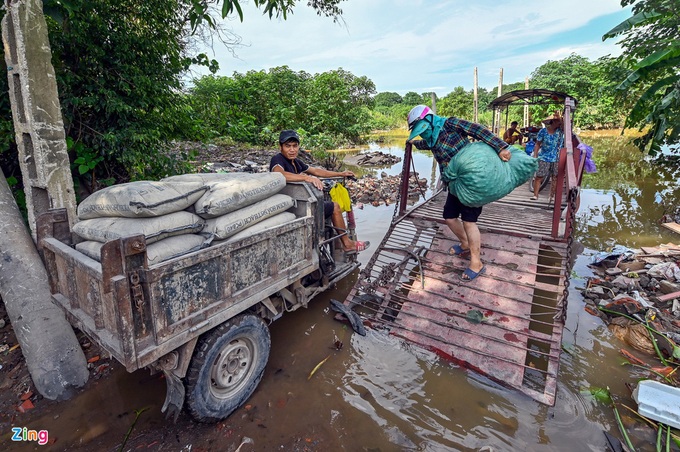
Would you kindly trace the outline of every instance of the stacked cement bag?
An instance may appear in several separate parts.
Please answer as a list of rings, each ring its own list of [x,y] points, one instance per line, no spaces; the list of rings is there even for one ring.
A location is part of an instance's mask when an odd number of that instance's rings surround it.
[[[206,238],[196,234],[202,231],[206,221],[194,213],[186,211],[207,191],[208,187],[199,181],[174,183],[150,181],[139,181],[109,187],[96,192],[88,197],[79,205],[77,210],[79,221],[73,226],[73,232],[85,240],[75,246],[77,250],[99,261],[101,247],[105,242],[134,235],[144,235],[147,245],[147,255],[150,265],[202,248]]]
[[[133,182],[110,187],[99,191],[85,199],[78,207],[79,222],[74,225],[73,231],[85,241],[76,245],[77,250],[94,259],[100,260],[102,244],[108,241],[139,234],[144,235],[147,245],[147,258],[150,265],[201,249],[214,241],[219,241],[234,237],[241,238],[295,219],[292,213],[281,214],[294,205],[293,199],[287,195],[277,194],[285,185],[285,177],[279,173],[206,173],[202,174],[188,174],[166,178],[158,182],[146,181]]]
[[[170,177],[162,180],[169,182],[199,182],[207,185],[209,189],[194,205],[194,212],[206,220],[205,234],[210,234],[217,241],[225,240],[269,218],[286,211],[294,205],[293,199],[289,196],[277,193],[286,185],[285,177],[280,173],[273,172],[269,173],[223,173],[189,174]],[[277,224],[265,223],[271,227],[295,218],[288,216],[278,218]],[[263,226],[258,229],[263,230]],[[250,231],[247,235],[254,232]]]

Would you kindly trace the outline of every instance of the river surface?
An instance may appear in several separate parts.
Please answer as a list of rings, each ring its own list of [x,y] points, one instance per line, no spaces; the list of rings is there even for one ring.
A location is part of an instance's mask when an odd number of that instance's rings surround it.
[[[609,388],[615,401],[635,407],[625,383],[634,384],[640,376],[623,363],[618,349],[629,348],[611,334],[601,320],[586,313],[579,289],[591,273],[589,257],[618,243],[632,248],[680,241],[680,237],[657,224],[665,209],[680,205],[679,173],[672,165],[654,165],[616,133],[582,133],[581,139],[593,147],[598,173],[584,175],[580,209],[577,215],[576,238],[580,244],[572,276],[555,407],[549,407],[426,352],[380,332],[371,331],[363,338],[333,319],[329,298],[343,300],[358,275],[352,275],[334,290],[317,297],[308,308],[288,314],[271,325],[272,351],[263,379],[249,403],[218,425],[198,425],[183,414],[175,425],[160,415],[164,397],[165,381],[144,371],[127,374],[122,368],[74,400],[57,405],[56,412],[30,422],[28,428],[47,429],[56,440],[52,450],[118,450],[128,434],[125,450],[188,450],[271,451],[276,450],[343,451],[459,450],[528,451],[608,451],[604,431],[621,438],[611,407],[592,398],[589,388]],[[359,256],[364,266],[387,230],[395,206],[368,206],[356,211],[358,238],[372,241],[373,247]],[[419,151],[415,155],[416,170],[434,186],[436,176],[431,155]],[[653,450],[654,438],[634,428],[631,433],[638,450]],[[404,136],[391,143],[370,145],[370,149],[402,155]],[[376,170],[375,174],[399,174],[402,164]],[[144,409],[133,428],[135,411]],[[325,358],[325,363],[310,377],[311,371]],[[624,411],[624,423],[630,424],[631,416]],[[333,345],[338,340],[345,345],[339,350]]]

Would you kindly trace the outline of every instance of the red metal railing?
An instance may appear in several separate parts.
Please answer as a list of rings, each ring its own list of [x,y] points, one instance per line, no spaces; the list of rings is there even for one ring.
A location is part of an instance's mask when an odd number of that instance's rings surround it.
[[[576,191],[575,197],[578,197],[578,191],[585,162],[585,158],[581,158],[582,151],[574,147],[573,135],[571,117],[571,113],[575,105],[574,100],[568,97],[565,100],[565,106],[563,114],[563,124],[565,136],[565,147],[561,149],[558,170],[557,183],[553,210],[552,227],[551,235],[555,238],[568,238],[571,233],[572,223],[572,211],[578,208],[577,202],[572,202],[572,192]],[[562,205],[561,201],[566,190],[566,211],[564,216],[565,224],[563,235],[559,235],[559,228],[562,215]]]

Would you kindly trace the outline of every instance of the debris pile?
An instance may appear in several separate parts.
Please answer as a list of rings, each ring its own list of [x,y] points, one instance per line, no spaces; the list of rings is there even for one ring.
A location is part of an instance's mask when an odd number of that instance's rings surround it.
[[[356,156],[355,164],[365,166],[390,167],[396,163],[400,162],[402,158],[378,151],[374,152],[362,153]]]
[[[361,204],[369,204],[376,206],[383,204],[388,205],[394,204],[398,199],[401,176],[392,176],[382,173],[380,178],[370,175],[365,176],[357,181],[348,180],[346,185],[351,195],[352,201],[358,206]],[[409,188],[408,199],[418,199],[428,189],[428,181],[424,178],[418,178],[417,174],[409,180]]]
[[[618,245],[609,252],[599,253],[593,256],[591,265],[596,275],[588,279],[583,291],[586,302],[586,311],[603,319],[613,333],[628,345],[652,359],[658,359],[660,365],[638,357],[624,349],[619,351],[635,371],[637,379],[641,380],[636,387],[628,385],[634,399],[638,404],[637,414],[644,425],[652,426],[660,434],[680,445],[680,439],[670,430],[680,424],[680,391],[680,376],[678,370],[680,366],[680,287],[680,245],[669,243],[655,247],[643,247],[639,250],[634,250]],[[631,446],[623,424],[619,420],[619,427],[627,446]],[[646,388],[650,395],[639,389],[644,383],[658,385],[652,389]],[[673,404],[672,410],[665,406],[669,403]],[[611,400],[616,415],[616,404]]]
[[[589,305],[585,308],[592,314],[600,316],[616,334],[637,350],[656,355],[657,346],[665,359],[677,360],[680,364],[680,348],[675,344],[680,342],[680,268],[677,264],[680,260],[680,246],[670,243],[653,248],[643,247],[638,252],[621,246],[615,246],[609,253],[599,253],[593,256],[591,267],[595,270],[596,276],[589,279],[583,293]],[[637,334],[632,331],[642,332]]]

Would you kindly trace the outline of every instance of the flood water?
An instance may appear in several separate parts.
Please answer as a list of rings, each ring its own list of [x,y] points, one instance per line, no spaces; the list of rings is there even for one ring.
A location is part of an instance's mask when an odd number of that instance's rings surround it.
[[[625,383],[635,384],[641,376],[622,364],[619,348],[629,348],[610,333],[600,319],[587,313],[579,289],[590,274],[590,256],[617,243],[633,248],[671,242],[680,243],[680,237],[657,224],[665,209],[680,205],[679,175],[673,166],[655,166],[616,133],[582,133],[581,139],[592,146],[599,172],[585,175],[575,237],[581,245],[572,276],[555,407],[543,405],[516,391],[510,390],[383,333],[372,330],[363,338],[333,319],[329,298],[343,300],[356,279],[355,273],[334,290],[315,298],[308,308],[288,314],[271,325],[272,351],[264,377],[252,399],[227,420],[217,425],[198,425],[182,414],[176,425],[164,420],[160,412],[164,397],[164,381],[143,371],[128,374],[119,368],[107,379],[74,400],[57,405],[56,412],[27,424],[28,428],[47,429],[56,440],[53,450],[118,450],[135,418],[135,411],[145,408],[130,434],[124,450],[236,450],[243,443],[240,450],[384,451],[413,450],[436,451],[456,450],[533,451],[608,451],[604,431],[621,438],[611,407],[590,397],[589,387],[609,388],[615,401],[635,407]],[[366,207],[356,211],[358,238],[372,241],[373,247],[360,255],[364,266],[387,230],[395,206]],[[434,186],[432,157],[427,153],[415,153],[416,170]],[[402,155],[404,136],[394,144],[372,145],[370,149]],[[654,438],[631,432],[639,450],[654,450]],[[398,175],[401,164],[376,171]],[[326,362],[310,377],[310,372],[325,358]],[[333,345],[338,340],[344,344],[340,351]],[[632,417],[623,412],[624,422]]]

